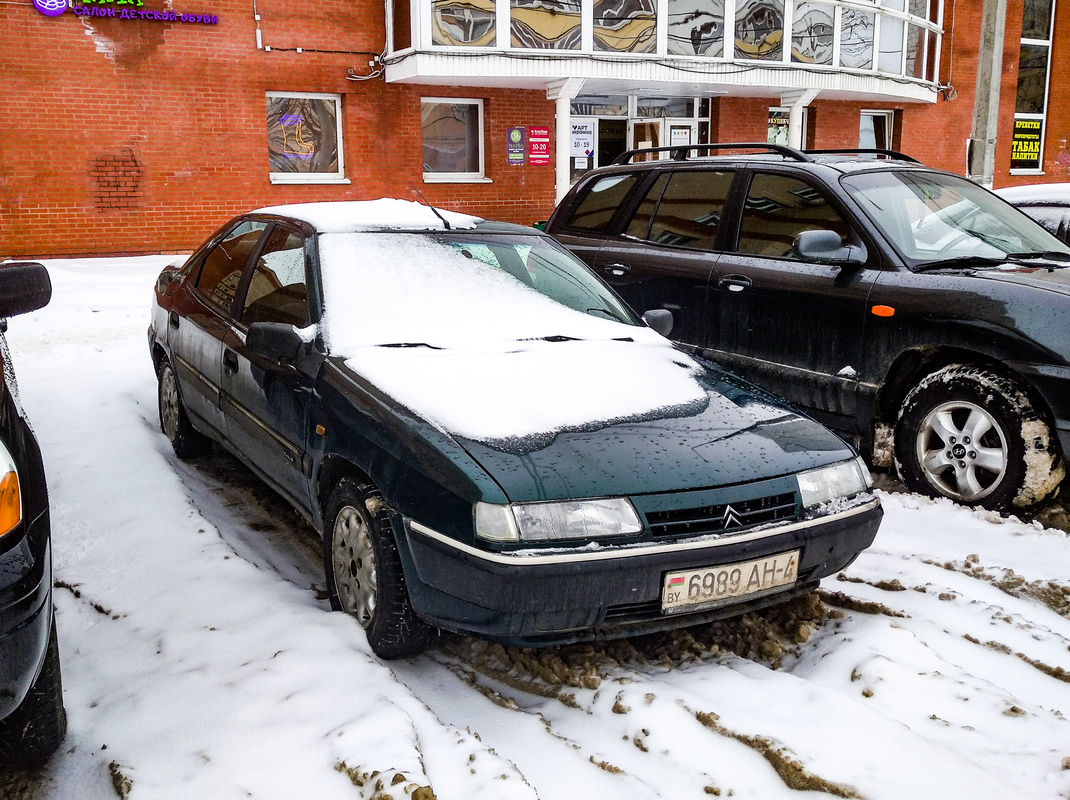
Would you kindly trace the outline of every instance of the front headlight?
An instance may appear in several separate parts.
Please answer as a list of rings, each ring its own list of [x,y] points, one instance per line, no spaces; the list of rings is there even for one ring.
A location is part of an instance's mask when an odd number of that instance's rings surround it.
[[[13,459],[4,443],[0,440],[0,537],[4,536],[17,526],[21,520],[21,493],[18,475]]]
[[[848,497],[869,489],[873,485],[868,469],[860,457],[851,461],[843,462],[797,474],[798,483],[803,507],[808,508],[842,497]]]
[[[475,507],[476,534],[482,538],[499,542],[527,542],[589,539],[632,535],[642,532],[642,527],[637,514],[630,502],[624,498],[606,498],[602,499],[504,505],[477,503]]]

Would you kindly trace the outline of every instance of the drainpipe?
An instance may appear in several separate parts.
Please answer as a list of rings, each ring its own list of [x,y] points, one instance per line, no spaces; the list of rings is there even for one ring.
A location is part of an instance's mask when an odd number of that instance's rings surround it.
[[[585,82],[584,78],[568,78],[550,83],[547,87],[547,99],[555,101],[555,205],[560,202],[570,187],[571,102],[580,92]]]
[[[791,147],[802,150],[806,144],[802,141],[803,123],[803,110],[818,96],[820,89],[800,89],[781,93],[781,104],[789,109],[788,143]]]
[[[1007,0],[984,0],[978,58],[974,111],[971,135],[967,145],[967,172],[970,179],[989,189],[993,188],[995,155],[998,125]]]

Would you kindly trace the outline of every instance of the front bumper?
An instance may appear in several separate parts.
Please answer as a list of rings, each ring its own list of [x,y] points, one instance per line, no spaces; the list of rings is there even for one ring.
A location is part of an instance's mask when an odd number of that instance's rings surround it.
[[[408,519],[395,523],[405,565],[409,595],[415,611],[429,622],[444,629],[471,634],[513,645],[541,645],[610,638],[685,626],[735,615],[780,602],[813,589],[820,579],[843,569],[874,541],[883,512],[876,498],[836,514],[728,535],[643,545],[538,553],[491,553],[458,542]],[[663,614],[660,605],[665,572],[740,563],[799,549],[798,581],[773,594],[743,598],[733,604],[694,613]]]
[[[0,555],[0,719],[5,718],[20,705],[39,675],[44,662],[52,618],[52,575],[50,547],[47,536],[43,537],[44,545],[39,551],[30,544],[43,539],[28,533],[19,544]],[[48,526],[48,517],[45,513],[34,522],[36,526]]]

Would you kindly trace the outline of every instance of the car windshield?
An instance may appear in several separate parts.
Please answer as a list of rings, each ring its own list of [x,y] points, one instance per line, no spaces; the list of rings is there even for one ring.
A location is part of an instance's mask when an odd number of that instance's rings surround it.
[[[863,207],[913,268],[950,260],[997,260],[1029,254],[1070,254],[1067,246],[1024,215],[987,190],[970,181],[953,175],[915,170],[889,171],[847,175],[840,180],[850,195]]]
[[[558,339],[608,339],[632,335],[635,327],[646,327],[579,260],[544,235],[459,230],[450,232],[365,232],[320,234],[319,247],[327,327],[334,345],[343,349],[367,345],[416,345],[468,349],[485,344],[552,337]]]
[[[638,324],[638,320],[604,285],[599,282],[577,258],[551,240],[541,236],[469,235],[460,232],[455,235],[436,235],[430,238],[464,257],[479,261],[514,278],[522,284],[571,309],[628,324]]]

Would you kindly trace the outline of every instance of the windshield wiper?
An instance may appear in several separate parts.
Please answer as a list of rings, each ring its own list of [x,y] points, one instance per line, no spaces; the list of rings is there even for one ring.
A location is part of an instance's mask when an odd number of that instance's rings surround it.
[[[1007,260],[1034,260],[1039,259],[1063,262],[1070,262],[1070,254],[1058,251],[1033,251],[1029,252],[1007,253]]]
[[[945,269],[956,269],[974,267],[988,267],[1001,265],[1007,262],[1008,257],[990,257],[974,255],[968,255],[937,260],[916,265],[911,268],[913,272],[924,272]]]

